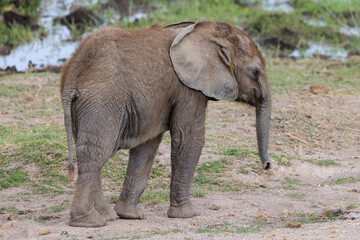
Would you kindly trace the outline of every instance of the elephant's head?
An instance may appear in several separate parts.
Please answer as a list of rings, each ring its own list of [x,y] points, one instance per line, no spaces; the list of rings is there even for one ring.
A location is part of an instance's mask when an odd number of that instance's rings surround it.
[[[220,100],[234,100],[247,103],[256,107],[256,124],[258,148],[260,157],[265,170],[271,167],[268,157],[268,146],[271,106],[271,98],[267,76],[265,62],[255,43],[250,38],[247,34],[240,30],[225,23],[218,23],[200,20],[195,23],[183,23],[188,26],[179,27],[178,33],[174,39],[170,48],[170,56],[175,72],[182,83],[191,88],[200,91],[209,98]]]

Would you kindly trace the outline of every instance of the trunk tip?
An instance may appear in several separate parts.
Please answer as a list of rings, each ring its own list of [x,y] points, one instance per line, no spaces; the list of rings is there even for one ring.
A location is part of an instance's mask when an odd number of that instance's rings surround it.
[[[266,170],[271,169],[271,165],[270,161],[266,161],[263,165],[263,169]]]

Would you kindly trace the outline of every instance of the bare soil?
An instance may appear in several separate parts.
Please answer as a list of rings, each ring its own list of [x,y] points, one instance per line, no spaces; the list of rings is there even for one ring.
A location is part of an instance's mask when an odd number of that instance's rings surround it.
[[[254,187],[232,192],[208,192],[205,197],[193,197],[193,203],[201,210],[201,215],[190,219],[168,219],[166,213],[169,203],[165,202],[154,205],[140,204],[146,216],[145,220],[128,220],[118,219],[101,228],[75,228],[68,225],[70,206],[73,195],[61,194],[54,197],[45,197],[41,195],[32,195],[26,187],[7,188],[0,191],[0,207],[15,207],[21,211],[15,214],[5,211],[0,211],[0,239],[106,239],[110,238],[131,239],[360,239],[360,220],[342,220],[349,212],[360,213],[360,170],[359,166],[360,152],[360,98],[356,96],[342,96],[330,91],[325,95],[306,92],[282,96],[274,96],[273,101],[272,126],[269,152],[281,157],[273,158],[273,169],[267,172],[261,170],[260,163],[250,157],[240,160],[234,159],[232,170],[224,173],[224,179],[237,180]],[[220,148],[236,147],[256,151],[255,123],[255,112],[253,108],[232,102],[210,102],[208,108],[206,144],[199,163],[217,160],[224,156],[215,153]],[[27,108],[27,116],[17,108],[6,104],[7,98],[1,99],[3,109],[0,113],[0,125],[38,126],[44,124],[62,124],[62,112],[60,107],[50,107],[47,115],[30,114],[37,109],[38,94],[29,96],[21,95],[16,101],[34,102],[36,106]],[[53,77],[39,77],[18,83],[24,85],[29,84],[38,87],[48,85],[49,89],[56,88]],[[163,140],[159,149],[158,163],[170,167],[170,144]],[[47,103],[51,106],[60,106],[60,99],[57,95],[57,90],[44,95]],[[114,191],[110,186],[122,184],[106,180],[104,186],[106,196],[118,195],[121,189]],[[305,219],[299,228],[291,228],[292,224],[285,225],[288,221],[301,218]],[[57,212],[49,212],[47,207],[58,205],[64,202],[64,207]],[[29,165],[29,171],[34,173],[38,170],[35,165]],[[331,218],[330,213],[340,211],[338,218]],[[247,174],[239,172],[239,168],[248,170]],[[74,183],[70,183],[68,190],[74,190]],[[317,216],[316,220],[310,221],[312,216]]]

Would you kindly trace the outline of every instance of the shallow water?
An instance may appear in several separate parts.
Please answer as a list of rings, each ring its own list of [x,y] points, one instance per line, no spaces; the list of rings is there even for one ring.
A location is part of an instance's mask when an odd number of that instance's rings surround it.
[[[70,57],[75,50],[79,43],[80,42],[71,42],[71,32],[66,26],[60,25],[53,26],[53,20],[56,18],[66,16],[70,11],[70,7],[73,1],[74,0],[44,0],[41,4],[42,13],[39,19],[39,25],[43,27],[48,32],[48,36],[42,40],[38,39],[33,40],[31,43],[18,45],[18,47],[12,50],[10,55],[6,56],[0,56],[0,68],[4,69],[8,66],[15,66],[18,71],[23,71],[28,68],[29,60],[37,68],[52,65],[57,65],[63,62],[58,60]]]
[[[331,46],[317,42],[309,42],[309,48],[304,51],[299,50],[295,50],[288,56],[298,58],[303,56],[307,57],[316,54],[327,56],[330,56],[331,59],[342,59],[346,58],[348,54],[347,52],[336,47]]]
[[[262,9],[272,12],[283,12],[288,13],[292,11],[294,9],[289,5],[289,1],[287,0],[263,0],[261,6]]]

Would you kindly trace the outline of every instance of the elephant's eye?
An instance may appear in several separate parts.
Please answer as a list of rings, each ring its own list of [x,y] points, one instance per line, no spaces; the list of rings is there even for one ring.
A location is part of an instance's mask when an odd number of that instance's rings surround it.
[[[257,81],[260,75],[260,69],[256,68],[257,69],[253,69],[252,72],[254,76],[254,77]]]

